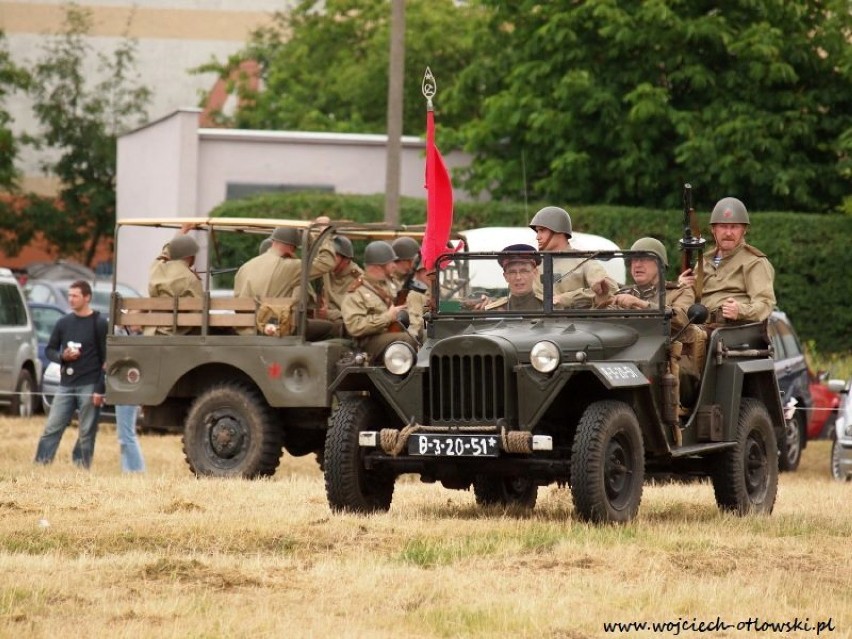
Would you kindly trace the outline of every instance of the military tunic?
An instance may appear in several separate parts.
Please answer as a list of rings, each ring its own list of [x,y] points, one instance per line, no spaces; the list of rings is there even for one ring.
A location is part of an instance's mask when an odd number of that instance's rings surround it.
[[[410,320],[408,331],[418,342],[423,340],[425,323],[424,315],[431,303],[431,292],[422,293],[417,291],[410,291],[406,299],[406,309],[408,312]]]
[[[774,290],[774,269],[765,254],[744,242],[730,254],[722,259],[717,269],[713,262],[714,250],[710,250],[704,254],[703,266],[704,270],[702,302],[714,315],[714,320],[721,321],[721,307],[724,301],[730,297],[739,303],[739,316],[737,321],[762,321],[768,318],[774,308],[776,301]]]
[[[610,291],[617,290],[617,284],[608,276],[606,271],[599,262],[586,258],[565,257],[553,259],[554,281],[554,303],[566,308],[592,308],[595,303],[595,293],[591,288],[592,284],[602,279],[606,279]],[[536,278],[534,285],[534,291],[539,296],[544,295],[540,279]],[[539,274],[542,274],[542,267],[539,267]]]
[[[363,269],[353,262],[341,273],[329,272],[323,276],[323,292],[326,298],[327,304],[327,316],[329,320],[336,321],[342,321],[342,313],[341,311],[343,300],[354,283],[363,273]]]
[[[393,292],[390,283],[386,280],[377,280],[364,275],[356,283],[355,288],[344,297],[341,310],[346,329],[358,342],[360,346],[375,360],[380,356],[386,346],[395,341],[404,341],[416,347],[416,341],[409,333],[390,331],[393,320],[389,310],[393,303]]]
[[[671,326],[673,330],[678,330],[688,323],[687,310],[694,302],[694,289],[689,286],[680,286],[676,283],[666,281],[665,305],[673,311]],[[615,294],[629,294],[649,303],[649,308],[658,308],[659,304],[657,288],[657,284],[651,284],[644,287],[640,287],[636,285],[626,286],[618,290]]]
[[[203,291],[201,283],[197,275],[192,271],[184,260],[173,260],[165,261],[157,258],[152,264],[149,271],[149,281],[148,292],[150,297],[193,298],[203,298]],[[159,334],[173,334],[172,327],[148,327],[144,330],[146,335]],[[186,334],[192,331],[192,327],[181,327],[177,329],[177,334]]]
[[[539,311],[543,310],[543,301],[534,291],[523,295],[511,295],[496,300],[487,304],[483,310],[516,311]]]
[[[294,291],[301,281],[302,260],[297,257],[281,257],[273,247],[266,252],[251,259],[240,267],[235,277],[234,293],[235,297],[291,297]],[[330,239],[321,246],[311,267],[309,279],[313,280],[332,270],[335,264],[334,246]]]

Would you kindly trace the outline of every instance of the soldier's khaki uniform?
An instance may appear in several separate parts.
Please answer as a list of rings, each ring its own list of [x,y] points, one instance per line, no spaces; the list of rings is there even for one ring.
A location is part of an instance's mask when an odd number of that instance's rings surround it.
[[[408,331],[418,342],[422,342],[425,335],[425,324],[424,315],[431,305],[431,289],[424,293],[412,290],[408,294],[406,301],[406,309],[408,312],[410,320]]]
[[[171,260],[167,261],[157,258],[150,267],[148,292],[150,297],[193,298],[203,298],[203,291],[201,283],[197,275],[192,271],[184,260]],[[160,334],[173,334],[172,327],[146,327],[145,335]],[[190,327],[178,327],[177,334],[187,334],[194,330]]]
[[[723,259],[717,268],[713,263],[714,249],[704,253],[704,272],[702,297],[701,301],[711,313],[711,322],[722,323],[726,321],[721,315],[720,308],[725,300],[730,297],[736,300],[740,306],[738,321],[762,321],[767,319],[774,308],[776,301],[774,290],[774,269],[765,254],[753,247],[744,243]]]
[[[673,331],[679,330],[688,323],[687,313],[688,309],[695,301],[694,289],[690,286],[681,286],[672,282],[666,282],[665,301],[666,306],[672,309],[673,313],[671,323],[671,327]],[[656,284],[640,287],[634,284],[620,288],[615,294],[629,294],[649,303],[651,308],[658,308],[658,293]]]
[[[290,297],[300,283],[302,259],[295,257],[282,257],[272,248],[265,253],[253,258],[241,266],[235,277],[234,297]],[[313,280],[332,270],[335,264],[334,246],[329,238],[321,247],[311,267],[309,279]]]
[[[345,297],[357,279],[363,275],[363,269],[352,261],[346,269],[342,273],[329,272],[323,276],[323,293],[326,297],[327,311],[327,316],[330,321],[342,321],[342,304]]]
[[[564,308],[592,308],[595,304],[595,293],[591,288],[592,284],[602,279],[606,279],[610,292],[614,291],[618,288],[616,283],[608,276],[606,271],[600,263],[592,259],[567,257],[554,259],[553,264],[554,276],[554,304],[558,304]],[[543,296],[543,289],[539,278],[535,278],[534,291],[538,297]],[[539,276],[543,272],[540,265]]]
[[[344,323],[347,331],[370,356],[374,360],[380,356],[386,346],[395,341],[404,341],[416,347],[416,342],[408,332],[390,332],[392,319],[388,309],[393,305],[394,293],[388,280],[377,280],[364,275],[357,280],[353,288],[344,298],[341,309]]]
[[[497,299],[485,305],[484,310],[513,311],[539,311],[543,310],[543,302],[540,296],[533,291],[525,295],[511,295]]]

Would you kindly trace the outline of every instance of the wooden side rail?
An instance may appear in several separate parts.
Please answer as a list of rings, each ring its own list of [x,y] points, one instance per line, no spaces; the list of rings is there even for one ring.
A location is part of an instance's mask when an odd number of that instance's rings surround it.
[[[155,298],[123,298],[119,300],[115,324],[122,326],[159,327],[191,327],[200,328],[205,325],[211,327],[256,328],[256,313],[261,304],[279,304],[291,298],[212,298],[208,300],[203,298],[180,298],[159,297]],[[205,307],[209,303],[209,313],[205,314]]]

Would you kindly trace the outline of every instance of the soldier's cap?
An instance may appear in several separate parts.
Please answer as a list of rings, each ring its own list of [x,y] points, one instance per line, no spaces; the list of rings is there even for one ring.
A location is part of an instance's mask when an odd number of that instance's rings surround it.
[[[501,253],[516,252],[530,252],[536,254],[525,257],[518,255],[508,255],[499,257],[498,261],[503,269],[505,270],[509,264],[519,262],[532,262],[536,265],[541,264],[541,257],[536,253],[537,249],[527,244],[513,244],[503,248]]]

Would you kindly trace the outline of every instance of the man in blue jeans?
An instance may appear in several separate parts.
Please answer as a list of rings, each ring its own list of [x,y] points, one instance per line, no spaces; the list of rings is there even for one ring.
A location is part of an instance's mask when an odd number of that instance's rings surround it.
[[[73,463],[84,468],[90,468],[93,455],[100,411],[104,401],[105,384],[104,375],[107,324],[106,319],[90,308],[92,289],[86,281],[76,281],[69,286],[68,301],[71,311],[57,322],[45,350],[47,357],[61,366],[61,380],[43,433],[38,443],[35,459],[36,463],[47,464],[52,462],[64,432],[73,417],[75,410],[79,410],[79,436],[72,453]]]

